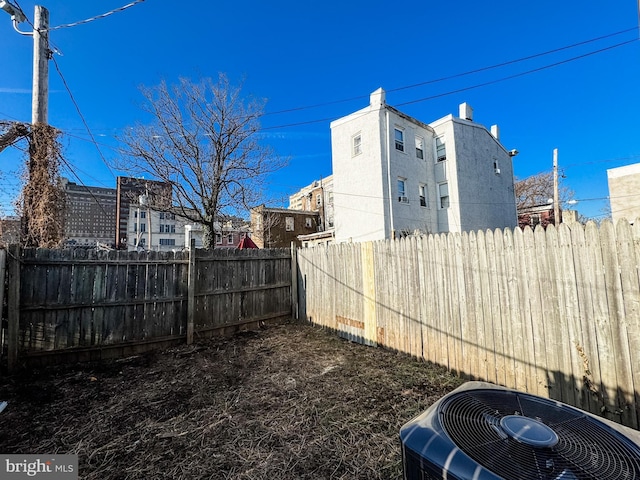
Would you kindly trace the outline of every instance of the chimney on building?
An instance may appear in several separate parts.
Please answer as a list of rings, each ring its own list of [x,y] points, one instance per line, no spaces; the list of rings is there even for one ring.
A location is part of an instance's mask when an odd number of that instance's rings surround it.
[[[371,107],[379,108],[383,107],[386,103],[386,91],[382,88],[380,88],[371,93],[370,98],[370,103]]]
[[[499,129],[498,125],[492,125],[491,128],[491,133],[493,137],[497,140],[499,140]]]
[[[459,118],[471,121],[473,120],[473,109],[470,105],[465,102],[459,105]]]

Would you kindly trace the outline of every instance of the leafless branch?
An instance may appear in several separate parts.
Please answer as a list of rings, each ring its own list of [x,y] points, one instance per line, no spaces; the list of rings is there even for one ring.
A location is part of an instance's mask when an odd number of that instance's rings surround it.
[[[143,110],[152,117],[152,124],[134,126],[122,139],[128,156],[116,166],[136,176],[147,175],[171,185],[173,190],[173,200],[180,214],[190,221],[202,224],[208,237],[205,242],[213,238],[214,224],[219,216],[226,214],[231,215],[260,203],[266,175],[283,166],[283,162],[266,146],[259,143],[256,135],[260,127],[258,120],[263,111],[264,102],[241,98],[241,88],[232,86],[224,74],[215,82],[208,78],[195,82],[182,78],[177,85],[169,86],[165,81],[155,87],[141,89],[145,102]]]

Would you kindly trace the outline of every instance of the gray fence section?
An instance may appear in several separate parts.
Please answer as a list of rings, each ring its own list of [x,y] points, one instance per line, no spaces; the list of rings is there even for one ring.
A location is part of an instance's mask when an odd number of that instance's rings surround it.
[[[291,253],[287,250],[227,250],[201,251],[168,253],[152,252],[145,253],[112,251],[25,249],[12,246],[7,254],[8,280],[8,309],[5,348],[10,368],[14,367],[19,360],[61,354],[75,358],[103,358],[106,351],[112,351],[114,356],[142,351],[155,344],[181,342],[208,335],[220,330],[291,315]]]

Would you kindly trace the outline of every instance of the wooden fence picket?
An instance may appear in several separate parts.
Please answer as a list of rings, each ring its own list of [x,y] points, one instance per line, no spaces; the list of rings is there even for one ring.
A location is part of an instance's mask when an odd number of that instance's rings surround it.
[[[291,250],[251,251],[215,251],[207,256],[195,250],[190,263],[182,252],[96,252],[79,249],[74,250],[22,249],[12,245],[9,250],[9,327],[7,331],[7,362],[12,371],[20,361],[45,363],[67,358],[71,360],[92,359],[147,350],[155,344],[170,344],[198,337],[272,319],[291,317]],[[187,312],[191,317],[193,323],[187,322]]]
[[[298,250],[300,276],[306,277],[305,292],[301,292],[301,312],[313,305],[316,317],[306,319],[333,318],[339,314],[313,296],[320,291],[329,298],[347,298],[361,306],[363,298],[349,297],[344,281],[334,281],[318,268],[325,257],[341,258],[333,263],[333,277],[350,279],[349,288],[363,289],[344,269],[363,264],[357,252],[373,251],[378,344],[443,365],[467,377],[476,378],[560,400],[636,428],[640,426],[640,225],[632,227],[624,222],[614,227],[609,221],[597,226],[591,222],[585,226],[574,224],[547,228],[443,234],[392,241],[373,242],[372,247],[339,245]],[[365,321],[361,318],[351,318],[353,326]],[[360,269],[356,278],[363,279]],[[333,328],[344,328],[339,322]],[[349,314],[357,317],[357,309]]]

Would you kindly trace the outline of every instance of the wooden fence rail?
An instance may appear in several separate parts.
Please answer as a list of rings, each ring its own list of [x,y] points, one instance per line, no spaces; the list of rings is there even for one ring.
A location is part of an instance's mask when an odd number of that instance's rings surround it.
[[[388,347],[445,366],[462,375],[557,399],[635,428],[640,428],[640,221],[633,227],[622,221],[616,227],[607,221],[600,225],[561,224],[558,228],[493,231],[435,235],[394,241],[336,245],[297,251],[300,317],[334,330],[355,341]]]
[[[215,250],[210,252],[192,249],[188,252],[101,252],[82,250],[21,249],[13,245],[8,251],[8,324],[6,338],[7,361],[10,371],[22,360],[27,361],[64,355],[73,359],[91,359],[142,351],[158,343],[192,342],[194,336],[205,336],[219,330],[291,315],[291,253],[287,250]]]

